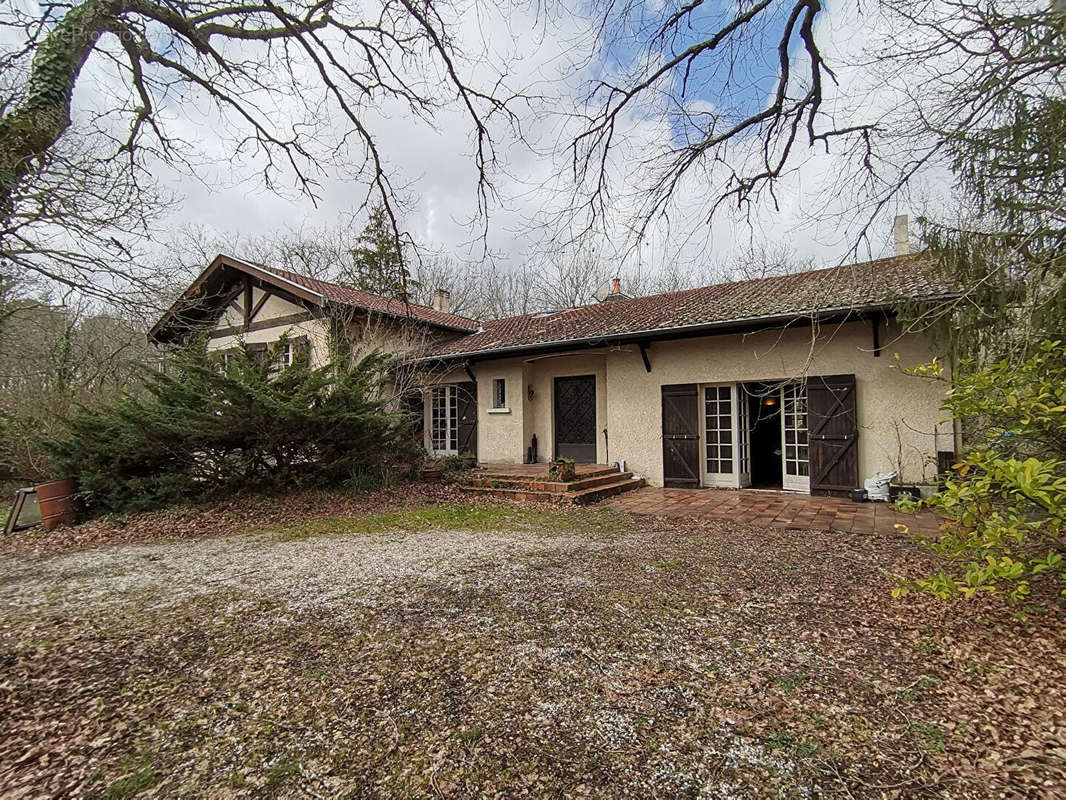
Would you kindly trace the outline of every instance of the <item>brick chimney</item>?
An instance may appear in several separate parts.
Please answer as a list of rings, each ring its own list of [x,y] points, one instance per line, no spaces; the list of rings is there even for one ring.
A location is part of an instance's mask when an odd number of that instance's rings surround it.
[[[437,311],[447,313],[451,313],[450,292],[441,288],[434,289],[433,302],[433,308]]]
[[[611,285],[611,292],[603,298],[603,302],[624,299],[629,299],[629,297],[621,292],[620,283],[620,277],[613,277]]]
[[[894,244],[894,255],[897,256],[907,255],[911,252],[909,230],[909,220],[908,215],[897,215],[894,220],[893,230]]]

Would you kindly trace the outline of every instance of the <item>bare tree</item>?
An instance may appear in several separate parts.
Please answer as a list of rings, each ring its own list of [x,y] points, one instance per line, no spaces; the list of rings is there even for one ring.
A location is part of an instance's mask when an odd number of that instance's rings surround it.
[[[382,0],[369,6],[350,0],[269,0],[254,3],[217,0],[74,0],[41,4],[6,4],[0,16],[9,44],[0,57],[0,257],[6,270],[25,272],[87,293],[108,294],[116,274],[120,283],[143,278],[130,240],[146,236],[159,198],[149,197],[153,166],[163,164],[198,174],[205,154],[178,134],[182,122],[201,121],[190,110],[198,105],[231,134],[232,155],[257,159],[265,186],[282,191],[291,180],[305,194],[315,198],[320,177],[330,169],[347,168],[377,196],[398,239],[395,185],[372,125],[370,111],[387,103],[430,125],[440,110],[457,104],[471,125],[479,211],[487,209],[495,157],[489,125],[497,114],[510,121],[509,93],[499,75],[484,88],[476,85],[451,33],[457,17],[443,1]],[[75,107],[75,88],[88,70],[105,93],[95,105]]]
[[[1061,3],[978,0],[864,0],[857,11],[865,26],[891,31],[868,51],[847,57],[826,51],[832,25],[820,25],[827,12],[820,0],[749,0],[712,6],[702,0],[669,2],[655,7],[631,1],[604,4],[601,20],[607,52],[635,52],[630,68],[605,75],[591,87],[569,155],[575,194],[565,213],[579,216],[583,231],[592,231],[616,210],[617,194],[635,181],[638,197],[633,206],[621,205],[638,220],[631,227],[638,242],[656,220],[667,217],[679,195],[689,190],[705,220],[728,207],[748,212],[765,199],[776,205],[779,182],[816,152],[837,154],[837,169],[822,188],[828,194],[847,192],[857,200],[854,215],[867,220],[857,234],[862,240],[881,211],[902,197],[929,165],[947,166],[949,144],[967,131],[995,125],[998,98],[1021,87],[1062,97],[1064,11]],[[843,67],[865,68],[894,104],[889,110],[838,95],[837,72]],[[658,145],[635,153],[625,148],[633,129],[665,131]]]

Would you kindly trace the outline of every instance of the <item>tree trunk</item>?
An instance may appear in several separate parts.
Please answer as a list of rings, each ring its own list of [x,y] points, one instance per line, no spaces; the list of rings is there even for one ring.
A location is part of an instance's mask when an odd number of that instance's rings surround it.
[[[0,224],[6,224],[10,218],[14,194],[19,184],[69,127],[71,122],[70,110],[72,94],[80,72],[101,34],[113,28],[121,8],[121,0],[87,0],[70,10],[41,43],[34,56],[26,86],[25,99],[0,119]]]

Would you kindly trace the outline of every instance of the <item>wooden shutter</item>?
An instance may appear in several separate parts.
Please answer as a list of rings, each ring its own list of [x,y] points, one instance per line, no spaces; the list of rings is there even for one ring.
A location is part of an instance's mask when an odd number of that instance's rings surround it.
[[[477,454],[477,414],[478,410],[477,397],[477,382],[465,382],[456,385],[458,452]]]
[[[846,496],[850,490],[859,486],[857,440],[858,434],[855,375],[811,376],[807,381],[810,486],[812,494]]]
[[[692,488],[700,485],[699,451],[700,445],[699,395],[696,384],[662,385],[662,420],[664,485],[668,487]]]

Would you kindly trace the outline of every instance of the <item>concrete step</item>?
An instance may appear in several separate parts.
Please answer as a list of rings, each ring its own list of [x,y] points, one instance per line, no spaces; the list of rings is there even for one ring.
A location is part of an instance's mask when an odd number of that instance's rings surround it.
[[[471,476],[479,480],[518,482],[534,481],[547,483],[548,466],[544,463],[541,475],[537,476],[516,475],[512,472],[508,472],[506,466],[495,470],[492,466],[476,469]],[[615,467],[609,465],[583,466],[577,478],[580,480],[607,475],[615,475],[619,474]]]
[[[587,504],[597,502],[606,498],[641,488],[647,484],[643,478],[626,478],[577,492],[571,492],[566,495],[572,497],[575,504]]]
[[[630,472],[620,473],[615,470],[607,473],[590,476],[584,476],[577,480],[570,482],[555,482],[531,478],[523,478],[512,476],[508,478],[499,477],[495,478],[482,475],[475,475],[468,479],[468,485],[481,488],[514,489],[532,491],[557,492],[561,493],[581,491],[632,477]]]
[[[614,476],[626,475],[626,477],[615,477],[609,482],[585,488],[578,491],[548,491],[530,488],[501,487],[468,485],[460,487],[463,492],[485,496],[515,499],[550,500],[566,504],[584,504],[593,503],[606,498],[642,487],[647,484],[643,478],[635,479],[631,478],[628,473],[614,473]]]

